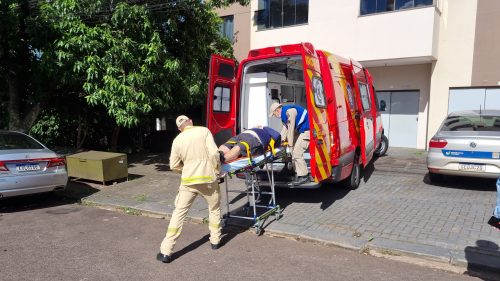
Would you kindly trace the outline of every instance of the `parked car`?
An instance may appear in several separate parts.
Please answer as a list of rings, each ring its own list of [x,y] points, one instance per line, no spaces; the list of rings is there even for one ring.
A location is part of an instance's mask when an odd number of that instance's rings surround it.
[[[47,192],[65,188],[68,180],[65,158],[59,156],[55,153],[33,138],[23,133],[10,131],[0,131],[0,198],[21,195],[36,193]]]
[[[478,110],[476,111],[464,111],[451,113],[444,121],[436,134],[429,142],[429,152],[427,158],[427,164],[429,172],[429,177],[431,181],[439,181],[445,175],[468,176],[490,178],[498,178],[500,175],[500,110]]]

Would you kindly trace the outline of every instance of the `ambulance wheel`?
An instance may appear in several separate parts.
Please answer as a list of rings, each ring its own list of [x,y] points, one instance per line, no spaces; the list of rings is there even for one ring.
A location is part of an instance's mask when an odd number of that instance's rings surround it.
[[[379,145],[375,151],[374,154],[377,158],[378,157],[385,155],[387,151],[389,146],[389,142],[388,138],[384,135],[382,133],[381,140],[381,141]]]
[[[361,167],[359,161],[359,156],[360,155],[356,154],[353,163],[353,168],[352,168],[350,176],[346,179],[344,181],[344,185],[348,188],[353,190],[358,188],[360,184],[361,178]]]

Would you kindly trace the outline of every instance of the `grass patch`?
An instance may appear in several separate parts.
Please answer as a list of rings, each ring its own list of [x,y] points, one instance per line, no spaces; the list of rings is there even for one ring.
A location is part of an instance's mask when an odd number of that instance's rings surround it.
[[[127,214],[138,216],[139,216],[143,213],[141,211],[133,208],[127,207],[122,207],[118,208],[118,209]]]
[[[137,194],[139,195],[135,195],[134,194],[133,199],[139,202],[145,202],[147,200],[147,196],[143,194]]]

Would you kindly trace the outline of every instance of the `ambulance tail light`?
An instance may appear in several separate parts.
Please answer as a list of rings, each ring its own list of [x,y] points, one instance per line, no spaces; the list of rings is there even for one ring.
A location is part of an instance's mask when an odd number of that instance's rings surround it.
[[[340,155],[340,147],[338,135],[338,129],[339,128],[335,127],[330,130],[330,137],[331,155],[331,160],[338,159]]]
[[[445,148],[448,143],[446,139],[442,138],[432,138],[429,143],[429,148]]]

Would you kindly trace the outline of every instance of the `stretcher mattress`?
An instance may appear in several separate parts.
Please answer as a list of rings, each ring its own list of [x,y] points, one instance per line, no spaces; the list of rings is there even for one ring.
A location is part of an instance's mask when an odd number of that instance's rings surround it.
[[[221,168],[222,172],[227,173],[233,173],[246,168],[252,168],[272,161],[281,157],[283,153],[281,153],[281,148],[276,148],[274,157],[270,151],[266,151],[266,153],[258,156],[253,156],[251,159],[252,164],[251,165],[248,157],[240,158],[230,162],[224,163]]]

